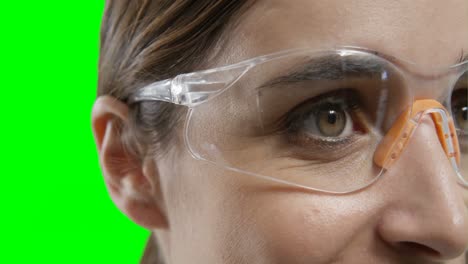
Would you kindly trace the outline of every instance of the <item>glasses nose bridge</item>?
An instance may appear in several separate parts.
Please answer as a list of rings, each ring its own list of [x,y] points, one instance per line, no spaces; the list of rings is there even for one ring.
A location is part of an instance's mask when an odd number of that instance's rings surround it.
[[[421,99],[432,99],[437,100],[440,102],[447,100],[449,98],[455,84],[458,79],[453,74],[447,73],[437,73],[421,75],[422,74],[412,73],[411,74],[405,73],[403,79],[404,77],[404,84],[410,92],[412,98]]]
[[[429,116],[433,122],[438,138],[447,157],[450,161],[458,176],[460,174],[459,170],[460,158],[460,152],[458,140],[454,124],[452,119],[445,108],[438,102],[431,99],[425,100],[417,100],[396,120],[377,148],[374,157],[374,162],[379,166],[387,170],[396,162],[408,144],[416,129],[422,121],[424,117]]]

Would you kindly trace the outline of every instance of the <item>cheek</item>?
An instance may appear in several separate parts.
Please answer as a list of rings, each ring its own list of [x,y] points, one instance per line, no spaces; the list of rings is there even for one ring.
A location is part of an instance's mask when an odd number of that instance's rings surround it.
[[[369,225],[373,217],[368,208],[362,206],[365,202],[360,198],[322,196],[314,194],[296,192],[298,193],[280,193],[260,194],[255,198],[258,202],[254,219],[260,235],[267,241],[270,252],[274,254],[274,259],[279,263],[316,263],[328,263],[345,251],[363,232]]]
[[[328,263],[355,243],[356,237],[366,230],[371,230],[377,205],[371,205],[376,198],[372,199],[364,192],[360,195],[340,196],[324,195],[273,185],[268,182],[247,175],[231,173],[196,161],[190,162],[186,163],[190,168],[184,175],[173,175],[172,184],[173,202],[171,206],[171,240],[175,255],[188,257],[183,260],[195,263],[194,260],[198,260],[202,263],[249,263],[254,259],[259,263]]]

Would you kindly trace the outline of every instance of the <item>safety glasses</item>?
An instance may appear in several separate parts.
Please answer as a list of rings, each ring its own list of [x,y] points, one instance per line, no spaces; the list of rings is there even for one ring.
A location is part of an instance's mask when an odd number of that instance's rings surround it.
[[[172,79],[156,82],[140,89],[129,99],[131,103],[150,100],[163,101],[186,106],[189,110],[185,125],[185,144],[194,158],[213,163],[227,169],[288,184],[330,193],[346,193],[356,191],[373,183],[399,160],[418,127],[425,120],[432,120],[435,134],[449,164],[462,187],[468,188],[468,94],[468,61],[444,68],[422,67],[407,61],[365,49],[352,47],[341,47],[330,50],[295,49],[263,56],[232,65],[203,71],[179,75]]]

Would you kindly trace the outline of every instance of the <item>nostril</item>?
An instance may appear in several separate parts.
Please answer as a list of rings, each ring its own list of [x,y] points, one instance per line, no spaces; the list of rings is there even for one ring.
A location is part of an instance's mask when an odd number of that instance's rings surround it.
[[[439,252],[427,246],[418,243],[410,242],[399,242],[401,249],[410,253],[413,255],[422,255],[433,258],[438,258],[442,255]]]

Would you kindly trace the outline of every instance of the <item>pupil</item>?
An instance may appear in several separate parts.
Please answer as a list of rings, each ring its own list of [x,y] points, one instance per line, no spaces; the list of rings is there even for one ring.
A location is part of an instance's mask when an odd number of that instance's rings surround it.
[[[468,107],[463,107],[462,110],[462,114],[464,121],[468,121],[467,115],[468,113]]]
[[[328,122],[333,125],[336,124],[337,120],[337,114],[335,110],[330,110],[328,116]],[[465,115],[465,120],[466,118],[466,112],[464,113]]]

